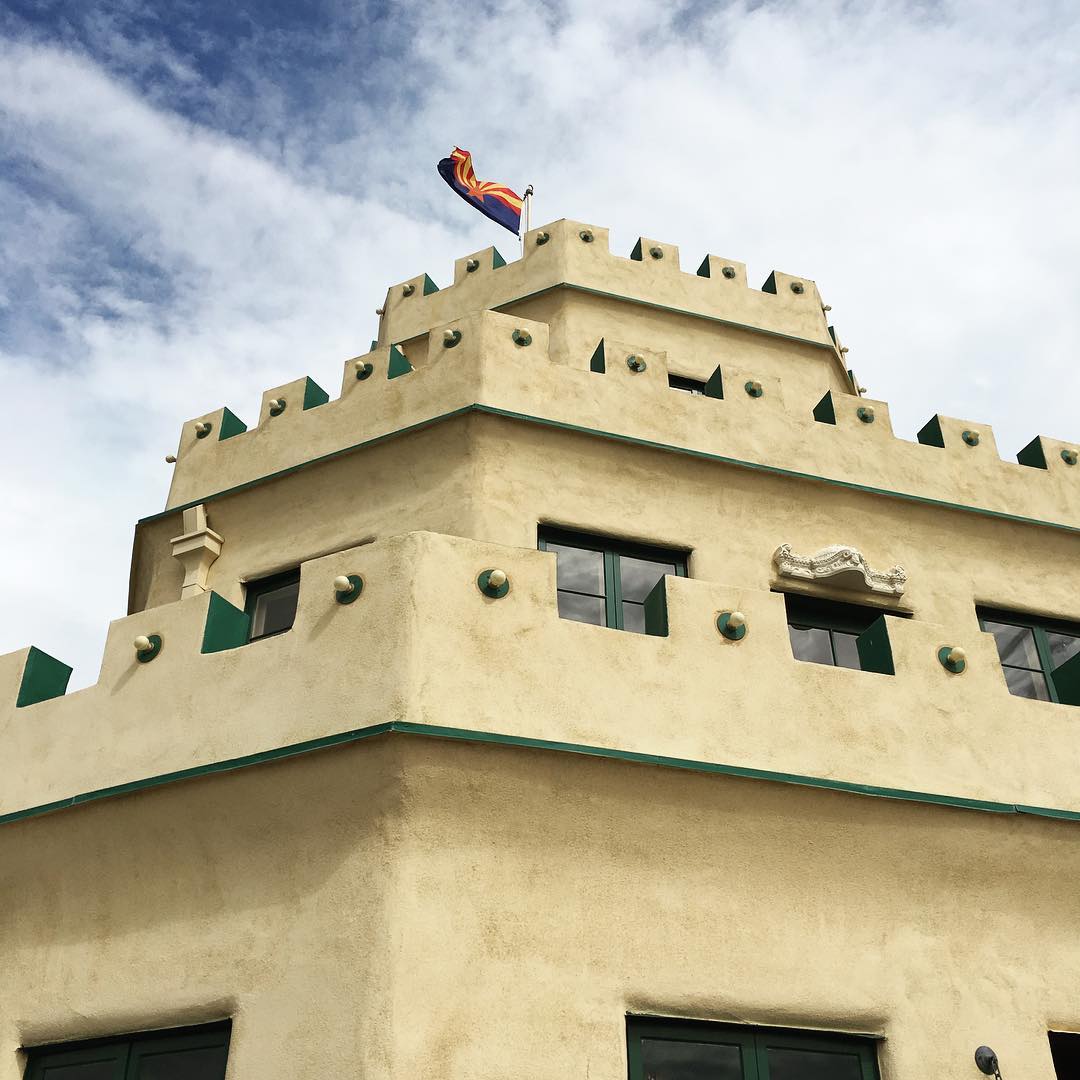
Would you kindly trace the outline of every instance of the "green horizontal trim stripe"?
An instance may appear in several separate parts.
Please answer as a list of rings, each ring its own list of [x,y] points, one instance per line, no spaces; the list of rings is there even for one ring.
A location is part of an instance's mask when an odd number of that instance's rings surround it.
[[[568,282],[561,282],[513,299],[502,302],[491,310],[500,311],[506,307],[540,297],[557,290],[564,289],[585,294],[685,316],[744,331],[828,351],[836,356],[836,348],[834,343],[805,338],[800,336],[772,330],[692,310],[675,307],[623,294],[614,293]]]
[[[333,451],[286,468],[140,519],[139,525],[177,514],[185,509],[243,491],[326,461],[412,433],[469,413],[485,414],[608,440],[662,451],[792,479],[816,482],[846,490],[887,497],[922,505],[974,514],[998,520],[1080,534],[1080,527],[964,504],[846,481],[674,445],[480,404],[473,403],[359,443]]]
[[[465,742],[572,754],[730,777],[780,783],[858,795],[1000,814],[1026,815],[1080,822],[1080,812],[951,796],[716,763],[574,743],[400,721],[392,721],[256,753],[97,790],[0,816],[1,825],[117,796],[154,788],[189,779],[229,772],[393,733],[415,735]]]

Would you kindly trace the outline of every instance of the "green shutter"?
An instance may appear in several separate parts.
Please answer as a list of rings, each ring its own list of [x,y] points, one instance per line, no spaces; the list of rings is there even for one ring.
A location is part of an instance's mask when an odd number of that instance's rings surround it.
[[[1075,706],[1080,705],[1080,652],[1051,672],[1050,676],[1059,701],[1062,703]]]
[[[856,643],[862,670],[890,675],[895,675],[893,659],[885,615],[881,615],[857,638]]]

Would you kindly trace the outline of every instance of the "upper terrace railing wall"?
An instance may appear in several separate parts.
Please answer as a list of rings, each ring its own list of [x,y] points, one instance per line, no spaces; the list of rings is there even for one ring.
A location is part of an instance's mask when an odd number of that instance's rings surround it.
[[[0,758],[7,763],[0,813],[7,815],[191,769],[198,770],[316,740],[353,739],[362,728],[389,723],[433,725],[467,738],[492,737],[578,744],[595,752],[624,752],[975,800],[1080,811],[1073,764],[1080,749],[1077,709],[1009,696],[990,636],[980,632],[973,611],[945,625],[916,619],[889,621],[895,676],[798,663],[790,653],[783,597],[767,590],[693,579],[666,579],[667,637],[640,636],[558,618],[553,554],[416,532],[304,563],[297,620],[291,632],[245,645],[218,635],[205,653],[212,593],[150,609],[112,623],[98,684],[75,693],[16,707],[25,676],[26,650],[0,658]],[[739,643],[725,640],[715,629],[718,612],[744,611],[750,631]],[[477,576],[493,566],[509,574],[509,594],[494,600],[477,589]],[[335,602],[332,581],[338,574],[358,574],[365,584],[357,602],[346,605]],[[937,660],[942,645],[958,645],[968,652],[968,671],[953,676]],[[131,642],[139,635],[160,637],[162,651],[149,663],[140,662]]]

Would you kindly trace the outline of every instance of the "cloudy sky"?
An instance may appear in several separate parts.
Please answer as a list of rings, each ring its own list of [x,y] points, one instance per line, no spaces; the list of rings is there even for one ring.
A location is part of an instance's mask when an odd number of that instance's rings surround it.
[[[107,621],[123,614],[134,520],[163,508],[180,422],[226,403],[252,421],[262,390],[307,373],[336,394],[342,360],[365,350],[387,285],[425,271],[445,285],[455,257],[495,242],[510,258],[517,242],[457,199],[436,176],[434,163],[456,143],[472,150],[481,177],[537,188],[535,223],[566,216],[611,227],[613,249],[627,254],[639,233],[680,245],[686,267],[710,252],[747,261],[757,284],[774,268],[817,280],[869,395],[891,402],[896,432],[908,438],[935,412],[991,424],[1007,457],[1037,434],[1080,440],[1080,63],[1080,9],[1072,0],[968,3],[573,0],[557,3],[315,0],[4,0],[0,5],[0,361],[6,421],[0,428],[3,512],[0,536],[0,654],[32,643],[77,666],[72,686],[95,682]]]

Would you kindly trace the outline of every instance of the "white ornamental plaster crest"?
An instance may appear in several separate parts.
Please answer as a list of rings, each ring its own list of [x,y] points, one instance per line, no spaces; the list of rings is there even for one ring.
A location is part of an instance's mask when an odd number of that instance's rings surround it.
[[[900,596],[904,593],[908,574],[902,566],[896,565],[885,571],[872,569],[863,555],[855,548],[845,545],[831,545],[809,556],[796,554],[788,544],[782,544],[774,554],[774,561],[781,576],[811,580],[836,579],[836,583],[865,591]]]

